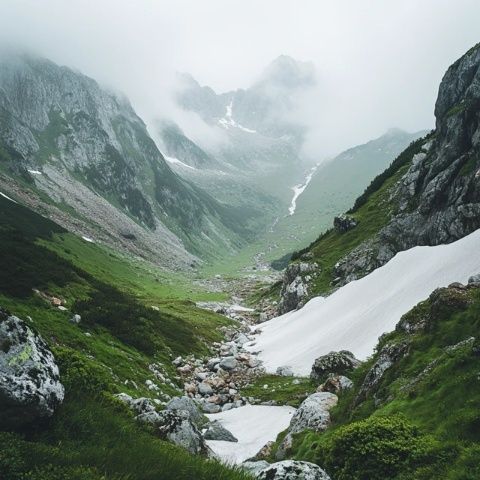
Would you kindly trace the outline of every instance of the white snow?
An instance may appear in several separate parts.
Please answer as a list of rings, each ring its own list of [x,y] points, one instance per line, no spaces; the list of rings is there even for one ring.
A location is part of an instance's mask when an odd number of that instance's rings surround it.
[[[291,216],[295,213],[296,207],[296,202],[298,198],[304,191],[306,189],[319,165],[317,164],[310,170],[305,179],[304,183],[296,185],[292,188],[294,193],[289,210],[289,215]]]
[[[256,406],[248,405],[243,407],[232,409],[228,411],[215,414],[210,414],[206,416],[212,421],[217,420],[237,438],[238,442],[215,441],[211,440],[207,441],[208,445],[213,451],[223,462],[231,464],[239,463],[253,456],[270,440],[274,440],[279,433],[287,428],[295,411],[294,407],[282,406]]]
[[[17,202],[2,192],[0,192],[0,195],[8,200],[14,202],[12,203],[17,203]]]
[[[90,243],[94,243],[94,240],[91,238],[86,236],[82,236],[82,239],[87,242]]]
[[[255,310],[255,309],[247,307],[242,306],[237,304],[234,304],[229,307],[230,309],[231,310],[237,312],[254,312]]]
[[[225,117],[222,118],[218,120],[221,125],[226,129],[229,129],[229,127],[235,127],[239,129],[248,133],[256,133],[256,131],[245,127],[241,125],[234,120],[232,116],[233,100],[231,100],[229,104],[226,106],[226,110]]]
[[[177,158],[168,156],[163,154],[164,158],[170,163],[178,165],[182,167],[194,170],[196,170],[195,167],[193,167],[183,162]]]
[[[43,175],[41,174],[43,173],[38,170],[32,170],[28,169],[28,172],[35,175]]]
[[[247,349],[260,352],[259,356],[268,372],[274,372],[278,366],[289,365],[297,375],[308,375],[316,358],[331,351],[346,349],[351,351],[362,360],[371,354],[380,334],[393,330],[401,316],[422,300],[426,299],[433,290],[456,281],[466,283],[470,275],[480,273],[480,229],[471,234],[451,244],[432,247],[416,247],[398,254],[385,265],[360,280],[354,281],[339,289],[327,298],[317,297],[311,300],[301,309],[273,319],[255,327],[262,332]]]

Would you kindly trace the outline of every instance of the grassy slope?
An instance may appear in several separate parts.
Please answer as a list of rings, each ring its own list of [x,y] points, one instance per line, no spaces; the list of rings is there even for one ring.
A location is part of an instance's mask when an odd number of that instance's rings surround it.
[[[334,426],[324,434],[310,432],[297,436],[292,454],[296,459],[305,459],[323,465],[336,480],[391,479],[480,479],[478,460],[480,452],[480,384],[477,377],[480,367],[479,342],[454,349],[447,348],[471,337],[480,338],[480,288],[468,290],[467,296],[449,291],[438,301],[426,300],[405,315],[411,324],[427,321],[428,328],[410,336],[399,329],[380,339],[377,352],[387,343],[410,342],[409,353],[386,372],[374,394],[356,406],[354,401],[365,376],[378,354],[356,371],[354,377],[355,389],[341,398],[339,404],[333,411]]]
[[[96,245],[86,243],[72,236],[56,225],[23,207],[0,197],[0,305],[25,320],[42,335],[54,352],[60,365],[62,382],[66,385],[66,400],[51,420],[22,432],[11,433],[0,432],[0,471],[5,479],[64,479],[106,478],[111,479],[244,478],[242,474],[233,472],[215,463],[196,458],[158,439],[135,424],[129,413],[113,399],[112,394],[122,391],[138,396],[164,398],[163,394],[179,394],[170,358],[179,354],[206,353],[207,343],[222,338],[217,328],[227,322],[225,318],[196,308],[192,303],[178,298],[191,288],[179,289],[165,282],[163,277],[139,263],[130,263]],[[64,298],[68,311],[63,313],[32,292],[33,288]],[[175,383],[164,383],[157,379],[149,368],[152,363]],[[73,325],[68,320],[74,312],[83,315],[80,326]],[[147,390],[145,380],[153,380],[161,389],[158,393]]]

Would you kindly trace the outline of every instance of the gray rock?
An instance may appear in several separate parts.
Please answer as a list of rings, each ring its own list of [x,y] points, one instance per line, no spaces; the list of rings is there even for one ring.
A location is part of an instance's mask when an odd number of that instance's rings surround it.
[[[349,372],[353,369],[359,366],[361,362],[355,358],[351,352],[344,350],[337,352],[331,352],[316,359],[312,367],[310,378],[315,381],[322,381],[330,373],[342,375]]]
[[[285,460],[270,465],[259,472],[256,477],[259,480],[330,480],[330,478],[325,471],[315,464],[309,462],[289,460]]]
[[[340,375],[330,375],[324,383],[318,387],[317,392],[329,392],[338,395],[352,388],[354,383],[347,377]]]
[[[222,369],[229,371],[233,370],[237,367],[238,363],[236,359],[232,356],[228,357],[226,357],[221,360],[219,364]]]
[[[308,285],[305,277],[307,274],[311,274],[317,271],[319,267],[316,263],[311,263],[301,262],[289,264],[284,273],[281,292],[280,297],[281,297],[278,308],[280,314],[282,314],[300,307],[308,296]]]
[[[277,375],[282,376],[289,377],[294,375],[292,368],[289,366],[281,366],[277,368],[276,373]]]
[[[201,382],[198,386],[198,391],[201,395],[205,396],[209,396],[213,394],[213,390],[210,384],[209,384],[205,382]]]
[[[79,314],[75,314],[69,319],[70,323],[78,325],[81,321],[81,316]]]
[[[339,216],[334,217],[334,228],[337,232],[341,233],[345,233],[350,230],[356,227],[358,222],[354,219],[350,217],[343,215]]]
[[[191,421],[199,427],[208,422],[208,419],[201,413],[199,405],[191,398],[186,396],[180,397],[174,397],[166,404],[165,409],[175,411],[181,410],[186,411],[189,413]]]
[[[152,401],[152,400],[144,397],[134,398],[129,395],[125,393],[120,393],[115,395],[116,398],[125,404],[138,415],[142,414],[156,411],[155,406]]]
[[[468,280],[468,284],[479,283],[480,285],[480,274],[478,274],[471,276]]]
[[[178,411],[166,410],[159,413],[158,420],[156,424],[160,437],[165,439],[181,447],[194,454],[206,453],[208,449],[200,432],[191,420],[188,412],[180,410]]]
[[[238,439],[217,420],[209,423],[206,427],[206,429],[203,434],[203,437],[207,440],[218,440],[230,442],[238,442]]]
[[[245,470],[246,471],[255,477],[259,473],[266,468],[270,466],[269,462],[263,461],[245,461],[239,465],[241,469]]]
[[[17,427],[42,417],[47,417],[51,416],[64,399],[64,388],[60,381],[59,370],[53,355],[42,338],[31,330],[25,322],[0,308],[0,427]]]
[[[222,409],[219,405],[205,401],[201,403],[201,407],[204,413],[213,414],[218,413],[223,410]]]
[[[337,404],[338,400],[337,396],[329,392],[319,392],[311,395],[304,400],[292,417],[289,428],[289,433],[298,433],[305,430],[322,431],[326,429],[330,423],[330,417],[329,410]]]

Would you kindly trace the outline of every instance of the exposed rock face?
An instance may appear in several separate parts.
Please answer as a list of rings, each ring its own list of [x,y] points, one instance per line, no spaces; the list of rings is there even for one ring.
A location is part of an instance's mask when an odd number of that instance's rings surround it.
[[[292,263],[285,269],[281,292],[281,297],[278,308],[280,314],[282,314],[301,307],[308,294],[308,282],[318,269],[318,265],[315,263],[299,262],[301,263]]]
[[[218,421],[213,421],[206,426],[206,429],[202,436],[207,440],[218,440],[230,442],[238,442],[238,439]]]
[[[409,342],[404,342],[393,344],[388,343],[382,348],[377,356],[377,360],[367,374],[356,398],[355,403],[357,405],[374,393],[380,382],[385,372],[408,353]]]
[[[424,143],[423,148],[412,159],[409,169],[392,190],[389,206],[393,208],[392,217],[388,224],[376,235],[356,248],[336,265],[333,273],[337,285],[342,285],[367,274],[387,262],[398,252],[419,245],[435,245],[453,242],[480,228],[480,45],[477,45],[451,66],[445,74],[441,83],[435,108],[436,124],[435,136]]]
[[[330,478],[325,471],[321,469],[318,465],[309,462],[289,460],[285,460],[270,465],[257,474],[256,478],[260,480],[330,480]]]
[[[64,398],[64,388],[60,381],[59,370],[53,355],[41,337],[33,332],[22,320],[0,308],[0,427],[16,427],[42,417],[51,416]]]
[[[207,453],[208,449],[200,432],[190,419],[188,412],[180,410],[176,411],[166,410],[159,413],[156,423],[160,436],[185,449],[193,454]]]
[[[323,381],[327,375],[332,373],[342,375],[352,370],[360,365],[360,361],[356,359],[354,355],[348,351],[344,350],[339,352],[331,352],[316,359],[312,367],[310,378],[315,381]]]
[[[330,423],[330,417],[329,410],[338,403],[338,396],[328,392],[321,392],[319,393],[315,393],[306,398],[298,408],[291,420],[289,428],[289,433],[298,433],[305,430],[322,431],[326,429]]]
[[[340,216],[335,216],[333,224],[334,224],[334,228],[337,232],[341,233],[345,233],[350,230],[356,227],[358,222],[354,219],[350,217],[344,216],[346,215],[342,215]]]

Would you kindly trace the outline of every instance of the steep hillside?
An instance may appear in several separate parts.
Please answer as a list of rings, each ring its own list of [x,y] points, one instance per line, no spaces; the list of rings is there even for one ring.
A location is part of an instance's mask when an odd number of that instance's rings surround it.
[[[134,112],[127,99],[105,91],[92,79],[43,59],[26,55],[4,54],[0,60],[0,165],[3,189],[16,194],[36,208],[43,208],[58,221],[73,230],[127,249],[161,263],[184,266],[196,261],[185,249],[197,255],[213,253],[217,248],[231,250],[249,233],[241,226],[248,213],[229,208],[174,174],[150,137],[143,122]]]
[[[20,205],[0,195],[0,324],[4,322],[9,312],[23,319],[30,328],[41,335],[54,354],[60,368],[60,380],[65,387],[65,400],[52,417],[27,425],[6,426],[4,417],[0,415],[0,473],[4,480],[45,479],[140,479],[203,478],[240,479],[244,477],[202,457],[193,457],[181,449],[161,440],[153,432],[134,421],[133,415],[113,396],[121,391],[136,397],[147,397],[160,405],[182,390],[171,361],[176,355],[200,354],[208,351],[207,344],[222,338],[218,327],[230,323],[226,318],[197,309],[194,304],[177,298],[183,295],[177,279],[161,277],[158,271],[138,262],[133,263],[96,245],[84,241],[67,232],[63,228]],[[8,352],[10,346],[2,343],[2,352]],[[5,400],[2,396],[0,407],[5,408]]]
[[[335,480],[413,479],[477,479],[480,474],[477,460],[480,453],[480,392],[478,378],[480,363],[478,338],[480,334],[480,283],[473,282],[466,286],[458,283],[437,290],[402,317],[394,332],[381,337],[372,357],[352,373],[354,387],[340,395],[339,404],[332,410],[333,426],[324,433],[306,432],[296,435],[287,456],[319,463]]]
[[[479,113],[478,104],[480,97],[479,83],[480,47],[475,46],[449,68],[441,83],[435,109],[436,130],[424,138],[416,141],[403,151],[385,172],[378,176],[358,199],[347,216],[355,221],[339,222],[335,228],[324,233],[307,248],[294,254],[293,259],[316,263],[316,276],[308,285],[308,296],[329,292],[334,287],[343,285],[368,273],[389,261],[397,252],[418,245],[435,245],[455,241],[480,227],[480,209],[478,187],[480,162],[479,149]],[[287,270],[286,283],[290,279]],[[290,308],[295,308],[293,301]]]

